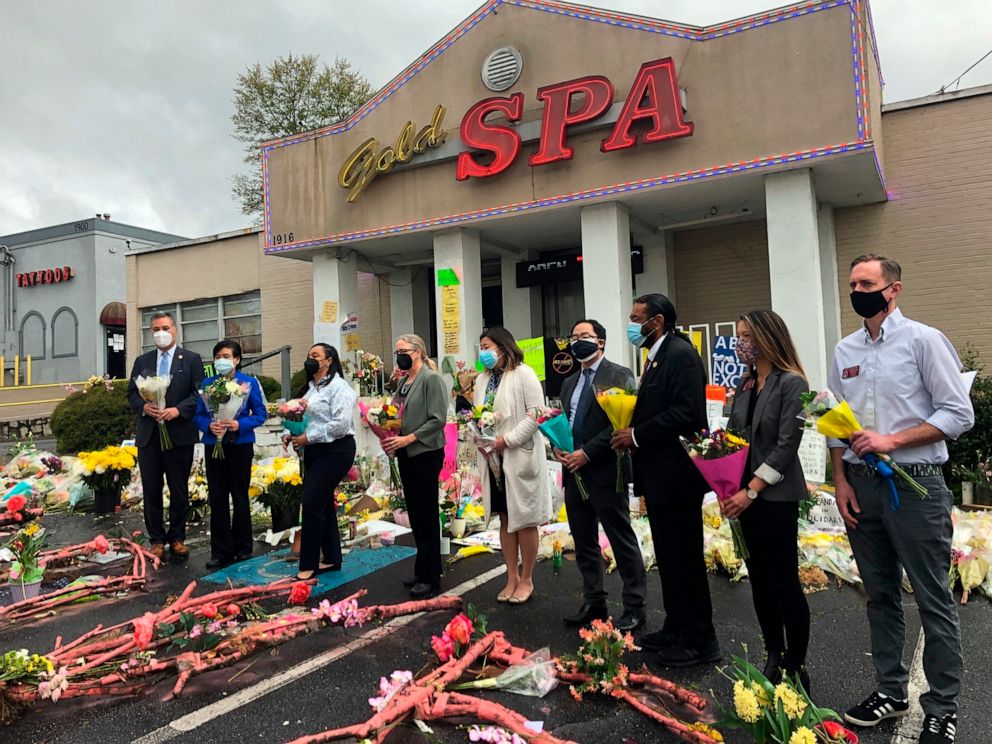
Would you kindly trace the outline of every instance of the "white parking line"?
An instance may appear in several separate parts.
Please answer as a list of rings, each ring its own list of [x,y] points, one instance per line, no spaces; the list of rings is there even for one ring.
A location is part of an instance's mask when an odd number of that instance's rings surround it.
[[[377,628],[368,631],[352,641],[332,649],[242,690],[230,696],[185,715],[150,733],[134,740],[131,744],[158,744],[189,732],[215,719],[225,715],[309,674],[375,642],[420,617],[425,613],[398,617]],[[443,593],[459,596],[492,580],[505,573],[505,566],[498,566]]]
[[[924,634],[921,628],[910,669],[908,691],[908,697],[910,705],[910,713],[899,720],[895,733],[890,744],[916,744],[922,727],[924,715],[919,703],[919,696],[928,688],[923,669]]]

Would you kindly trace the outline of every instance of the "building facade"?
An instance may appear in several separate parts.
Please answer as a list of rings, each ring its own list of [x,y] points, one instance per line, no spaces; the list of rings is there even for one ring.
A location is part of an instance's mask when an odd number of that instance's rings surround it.
[[[2,350],[5,384],[12,385],[16,358],[20,384],[26,383],[27,357],[31,359],[31,383],[77,382],[93,375],[126,376],[125,253],[128,247],[137,248],[178,240],[179,236],[110,221],[110,214],[94,218],[0,237],[0,264],[4,273],[0,289],[4,310]]]

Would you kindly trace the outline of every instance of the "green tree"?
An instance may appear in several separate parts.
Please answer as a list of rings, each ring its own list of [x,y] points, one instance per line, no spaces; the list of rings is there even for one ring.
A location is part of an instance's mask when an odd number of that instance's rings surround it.
[[[233,137],[244,145],[244,161],[250,168],[250,172],[234,175],[232,194],[241,205],[243,213],[261,222],[263,199],[261,168],[261,142],[314,130],[345,119],[372,96],[374,89],[370,82],[341,57],[336,58],[332,66],[321,65],[317,54],[297,56],[291,55],[277,59],[265,69],[257,63],[248,67],[238,78],[234,91]]]

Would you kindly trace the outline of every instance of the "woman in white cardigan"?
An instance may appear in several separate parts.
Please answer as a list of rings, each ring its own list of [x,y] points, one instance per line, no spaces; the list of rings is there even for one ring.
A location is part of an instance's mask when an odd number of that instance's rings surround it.
[[[539,542],[538,527],[551,518],[551,496],[547,487],[545,447],[533,411],[544,404],[543,390],[533,370],[523,364],[523,354],[513,337],[505,328],[489,328],[480,338],[480,360],[486,369],[475,382],[474,403],[477,407],[491,402],[498,419],[496,426],[498,437],[494,446],[502,458],[502,484],[498,484],[483,453],[478,454],[480,472],[489,476],[481,478],[487,525],[493,514],[499,515],[501,548],[507,568],[507,585],[497,596],[497,601],[518,604],[527,603],[533,592],[533,570],[537,559]]]

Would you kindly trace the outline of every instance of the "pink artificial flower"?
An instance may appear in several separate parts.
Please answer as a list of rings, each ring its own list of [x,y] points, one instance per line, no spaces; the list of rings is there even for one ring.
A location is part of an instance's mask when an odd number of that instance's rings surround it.
[[[445,630],[445,634],[461,646],[465,646],[469,644],[473,631],[473,626],[472,622],[464,613],[460,613],[450,621]]]
[[[221,621],[214,621],[207,625],[206,631],[213,634],[219,632],[221,629],[222,625]]]
[[[451,658],[455,651],[453,639],[446,633],[439,637],[437,636],[432,636],[431,643],[432,648],[442,663],[447,662]]]
[[[106,537],[101,534],[96,537],[93,542],[95,550],[102,555],[107,553],[111,547]]]
[[[288,598],[288,603],[292,605],[301,605],[305,603],[311,594],[311,589],[309,585],[301,581],[294,583],[293,585]]]
[[[198,614],[207,619],[214,619],[218,614],[217,606],[212,603],[204,603],[198,611]]]
[[[19,579],[21,574],[20,567],[19,563],[14,563],[9,571],[9,578],[15,581]]]
[[[202,625],[197,624],[190,630],[189,635],[189,639],[195,639],[199,637],[203,633],[203,629]]]
[[[146,649],[153,639],[155,628],[155,616],[149,612],[133,622],[134,628],[134,638],[135,644],[140,651]]]

